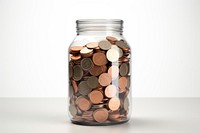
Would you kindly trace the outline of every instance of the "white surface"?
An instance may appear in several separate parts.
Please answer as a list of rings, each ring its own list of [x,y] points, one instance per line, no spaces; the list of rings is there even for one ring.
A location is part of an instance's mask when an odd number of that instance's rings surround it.
[[[200,133],[200,128],[199,124],[200,122],[200,98],[134,98],[132,116],[131,120],[127,123],[119,125],[111,126],[104,126],[100,127],[90,126],[83,126],[75,125],[70,123],[67,116],[67,112],[66,99],[58,98],[4,98],[6,99],[0,98],[0,132],[3,133],[81,133],[111,133],[109,132],[118,133],[182,133]]]
[[[133,96],[142,97],[200,97],[200,51],[200,0],[108,0],[16,0],[0,0],[0,97],[65,97],[67,94],[67,63],[66,59],[67,53],[67,48],[75,36],[75,20],[81,18],[122,18],[125,22],[124,27],[124,34],[128,41],[132,45],[133,61]]]

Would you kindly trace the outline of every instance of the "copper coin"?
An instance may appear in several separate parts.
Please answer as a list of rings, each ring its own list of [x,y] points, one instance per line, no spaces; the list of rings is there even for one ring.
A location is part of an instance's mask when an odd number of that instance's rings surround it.
[[[104,50],[109,50],[110,49],[112,44],[108,41],[104,40],[99,42],[99,47]]]
[[[118,60],[120,56],[119,53],[119,51],[115,49],[109,49],[106,54],[107,59],[111,62],[114,62]]]
[[[122,49],[122,50],[127,51],[130,49],[127,43],[123,41],[118,41],[117,40],[116,45]]]
[[[111,36],[107,36],[106,38],[107,40],[112,42],[116,42],[118,40],[116,38]]]
[[[82,69],[86,71],[91,69],[93,67],[93,63],[91,59],[89,58],[83,58],[81,61],[81,65]]]
[[[99,77],[99,82],[102,86],[106,86],[110,84],[112,79],[110,75],[107,73],[102,73]]]
[[[79,93],[83,95],[88,95],[92,90],[93,89],[89,87],[86,81],[81,81],[78,86]]]
[[[68,69],[69,74],[69,78],[71,78],[73,75],[73,69],[72,65],[69,65],[69,71]]]
[[[118,110],[120,106],[120,102],[119,98],[115,97],[113,99],[112,97],[109,101],[108,106],[112,111]]]
[[[103,95],[101,91],[95,90],[93,91],[89,94],[90,101],[95,104],[96,104],[100,103],[103,99]]]
[[[84,47],[80,46],[73,46],[69,48],[71,49],[69,50],[77,52],[82,51],[80,50]]]
[[[96,53],[92,56],[94,57],[92,58],[95,65],[100,66],[107,64],[107,59],[104,53]]]
[[[117,121],[120,117],[120,112],[118,111],[114,111],[110,113],[109,114],[109,119],[115,121]]]
[[[81,59],[81,56],[80,55],[74,56],[76,55],[72,55],[70,58],[72,59],[70,60],[77,60]]]
[[[125,91],[127,84],[127,78],[125,77],[121,77],[120,79],[119,77],[118,84],[119,88],[121,91]]]
[[[74,92],[75,93],[79,92],[78,91],[78,87],[76,81],[72,80],[71,80]]]
[[[70,113],[73,117],[76,116],[77,112],[77,110],[75,106],[76,105],[72,105],[72,103],[69,107],[69,111]]]
[[[92,76],[88,78],[87,83],[90,88],[94,88],[98,87],[99,83],[98,82],[98,78],[94,76]]]
[[[100,66],[98,66],[94,65],[89,71],[91,75],[96,76],[98,76],[103,73],[102,67]]]
[[[75,81],[79,81],[82,77],[83,75],[83,71],[81,67],[79,66],[81,65],[75,65],[73,68],[73,78]]]
[[[100,123],[105,122],[108,118],[108,110],[104,108],[100,109],[98,109],[94,111],[93,116],[96,121]]]
[[[112,79],[116,79],[119,75],[119,70],[118,66],[112,65],[114,66],[111,66],[108,70],[108,74],[111,75]]]
[[[90,109],[91,107],[91,102],[87,99],[81,96],[77,98],[76,103],[79,108],[83,111],[86,111]]]
[[[113,45],[112,44],[111,49],[116,49],[119,53],[119,57],[122,57],[123,55],[123,53],[122,49],[115,45]]]
[[[127,75],[129,71],[129,67],[127,63],[122,63],[120,66],[119,71],[121,76],[126,76]]]
[[[127,96],[124,100],[124,105],[123,103],[124,107],[124,110],[128,111],[129,107],[129,100]]]
[[[104,73],[107,71],[107,67],[108,66],[105,65],[101,66],[103,74]]]
[[[87,48],[92,49],[98,47],[98,43],[96,42],[92,42],[87,44],[86,43]]]
[[[83,50],[82,48],[80,52],[83,57],[88,57],[92,56],[93,52],[93,49],[89,49],[86,47],[83,48]]]
[[[105,89],[105,93],[106,97],[111,98],[115,96],[116,96],[117,90],[117,89],[115,85],[108,85]]]

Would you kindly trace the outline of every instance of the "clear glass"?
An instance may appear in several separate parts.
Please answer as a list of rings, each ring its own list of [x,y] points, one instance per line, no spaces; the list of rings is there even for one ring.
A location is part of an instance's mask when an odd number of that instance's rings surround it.
[[[83,20],[77,20],[77,35],[70,46],[68,51],[69,63],[68,67],[69,69],[69,74],[68,78],[69,86],[69,115],[72,123],[84,125],[109,125],[123,123],[128,121],[130,117],[131,113],[131,51],[130,47],[127,42],[124,38],[122,34],[123,24],[123,20],[113,19],[85,19]]]

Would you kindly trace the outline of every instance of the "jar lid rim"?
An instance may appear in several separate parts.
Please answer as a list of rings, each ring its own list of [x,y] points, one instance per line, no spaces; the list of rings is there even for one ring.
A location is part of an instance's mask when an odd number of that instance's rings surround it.
[[[123,23],[123,20],[121,19],[79,19],[75,21],[77,22],[75,23]]]

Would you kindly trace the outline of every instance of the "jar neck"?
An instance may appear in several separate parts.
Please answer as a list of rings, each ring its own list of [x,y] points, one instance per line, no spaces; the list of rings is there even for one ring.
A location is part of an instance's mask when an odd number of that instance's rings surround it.
[[[122,35],[123,31],[123,20],[115,19],[80,19],[82,20],[78,20],[76,21],[77,27],[77,35],[102,35],[107,34],[105,35],[113,34],[117,34]]]

